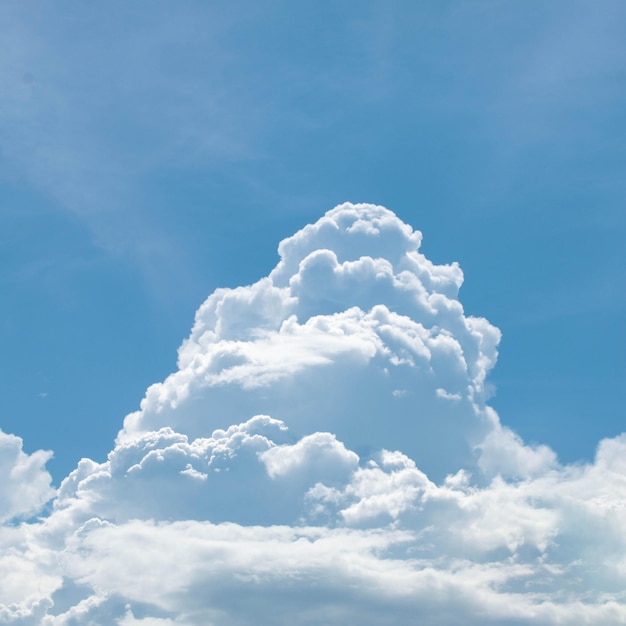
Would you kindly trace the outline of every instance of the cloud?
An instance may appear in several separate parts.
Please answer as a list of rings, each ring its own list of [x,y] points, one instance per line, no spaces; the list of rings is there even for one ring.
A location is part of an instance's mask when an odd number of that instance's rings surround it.
[[[519,436],[506,427],[497,426],[487,435],[482,443],[477,447],[481,452],[479,462],[481,470],[487,474],[499,474],[511,477],[526,477],[544,473],[557,465],[557,458],[555,452],[545,445],[530,446],[524,444]]]
[[[465,315],[457,295],[463,277],[457,265],[435,266],[418,252],[421,236],[382,206],[343,204],[280,244],[280,262],[269,275],[251,286],[216,290],[199,309],[191,334],[180,347],[177,372],[149,388],[138,412],[128,415],[106,462],[83,459],[61,484],[47,516],[15,524],[15,518],[36,513],[51,495],[44,464],[50,453],[23,454],[20,439],[4,434],[2,453],[10,480],[3,487],[10,506],[0,533],[1,556],[0,623],[57,626],[76,624],[297,624],[394,623],[534,625],[626,624],[626,506],[626,435],[600,442],[593,462],[562,466],[548,446],[527,446],[490,408],[487,377],[496,360],[499,331],[483,319]]]
[[[510,483],[498,476],[481,488],[463,471],[436,485],[408,457],[398,452],[385,452],[341,477],[322,465],[312,470],[310,478],[325,476],[329,483],[317,482],[304,495],[305,508],[293,507],[292,514],[301,516],[294,524],[264,526],[202,520],[160,521],[147,518],[114,523],[91,519],[68,537],[64,553],[64,576],[125,602],[148,604],[159,615],[182,619],[182,623],[249,623],[254,614],[267,615],[266,624],[281,624],[302,613],[313,616],[310,623],[339,624],[353,618],[368,624],[387,624],[390,610],[397,620],[423,618],[434,624],[488,623],[501,624],[565,624],[626,623],[626,612],[620,604],[624,579],[623,438],[601,442],[595,462],[584,466],[556,468],[536,477]],[[313,469],[320,455],[319,444],[335,450],[335,460],[355,461],[331,436],[319,436],[315,446],[305,439],[292,446],[267,448],[295,457]],[[264,493],[265,507],[278,503],[285,483],[268,483]],[[240,494],[244,499],[259,489],[250,470],[249,494]],[[129,564],[119,573],[120,557]]]
[[[463,275],[457,264],[435,266],[419,252],[421,236],[383,206],[344,204],[328,212],[324,217],[279,244],[280,261],[269,276],[250,286],[215,291],[198,310],[191,334],[179,349],[179,371],[149,388],[139,411],[127,417],[119,438],[120,442],[167,425],[194,438],[216,428],[225,428],[261,412],[286,422],[297,437],[319,430],[333,432],[342,442],[360,453],[374,446],[405,450],[424,468],[441,476],[455,469],[461,457],[470,464],[473,448],[492,425],[493,415],[483,406],[488,394],[484,381],[496,358],[500,332],[484,319],[465,315],[457,296]]]
[[[54,494],[51,484],[51,476],[45,469],[45,465],[52,455],[49,451],[37,451],[30,455],[23,452],[22,447],[22,438],[0,431],[0,522],[5,521],[18,517],[27,517],[40,511],[42,507]]]
[[[22,450],[22,438],[0,431],[0,582],[0,624],[7,614],[6,604],[18,602],[22,604],[17,613],[29,611],[38,605],[41,594],[51,593],[60,583],[62,577],[55,570],[56,554],[44,544],[33,540],[33,528],[28,524],[19,524],[20,520],[28,519],[39,513],[47,502],[54,496],[55,492],[51,485],[51,477],[44,465],[52,457],[52,452],[39,450],[29,455]]]

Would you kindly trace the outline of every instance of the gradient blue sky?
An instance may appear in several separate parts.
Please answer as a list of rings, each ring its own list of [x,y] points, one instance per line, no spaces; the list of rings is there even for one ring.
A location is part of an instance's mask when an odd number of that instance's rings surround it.
[[[177,347],[190,330],[196,308],[215,287],[252,283],[275,266],[277,243],[343,200],[383,204],[424,234],[423,251],[437,264],[458,260],[466,276],[460,297],[468,314],[485,316],[503,331],[499,362],[491,376],[497,392],[492,402],[503,420],[527,440],[550,444],[564,462],[591,457],[600,438],[624,431],[626,164],[626,5],[621,2],[231,2],[228,7],[202,2],[42,3],[7,1],[0,6],[3,53],[0,57],[0,286],[2,291],[0,429],[23,436],[26,450],[53,449],[56,456],[49,466],[57,483],[85,455],[103,461],[124,415],[136,408],[147,386],[173,371]]]

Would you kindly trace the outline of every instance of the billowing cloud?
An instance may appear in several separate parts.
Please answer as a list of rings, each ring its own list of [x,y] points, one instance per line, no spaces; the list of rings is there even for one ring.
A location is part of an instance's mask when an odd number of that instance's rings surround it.
[[[56,557],[46,546],[32,541],[33,529],[29,524],[18,525],[18,521],[39,513],[47,501],[53,497],[54,491],[51,487],[51,476],[45,469],[45,464],[52,456],[51,452],[39,450],[29,455],[23,451],[21,438],[0,431],[0,524],[0,549],[0,623],[7,612],[5,605],[17,600],[29,606],[36,603],[41,595],[52,591],[60,582],[60,576],[52,571],[51,564]]]
[[[198,310],[192,333],[179,349],[179,371],[149,388],[140,410],[126,418],[120,442],[167,425],[194,438],[263,413],[286,422],[297,437],[317,431],[329,431],[360,454],[378,448],[401,449],[417,460],[423,468],[441,477],[461,463],[473,462],[473,448],[493,426],[494,415],[485,409],[485,378],[495,362],[500,332],[484,319],[466,316],[457,297],[463,274],[457,264],[435,266],[419,252],[421,236],[382,206],[344,204],[328,212],[323,218],[279,244],[280,261],[271,274],[251,286],[215,291]]]
[[[51,476],[45,469],[45,464],[51,457],[53,453],[41,450],[29,455],[23,452],[21,438],[0,431],[0,522],[6,521],[16,517],[24,517],[37,513],[48,500],[53,496],[54,492],[51,487]]]
[[[482,318],[466,316],[457,296],[463,275],[457,265],[435,266],[418,252],[421,236],[381,206],[343,204],[279,245],[280,261],[270,275],[249,286],[215,291],[199,309],[190,337],[181,345],[177,372],[149,388],[138,412],[128,415],[106,462],[84,459],[59,487],[49,514],[37,521],[14,521],[39,510],[49,495],[44,453],[24,456],[19,439],[7,437],[1,461],[15,479],[4,486],[8,512],[0,535],[4,586],[0,590],[0,623],[57,626],[79,624],[158,625],[331,624],[360,623],[373,626],[392,623],[536,625],[626,624],[626,435],[601,441],[593,462],[566,466],[547,445],[527,446],[490,408],[487,377],[496,360],[499,331]]]

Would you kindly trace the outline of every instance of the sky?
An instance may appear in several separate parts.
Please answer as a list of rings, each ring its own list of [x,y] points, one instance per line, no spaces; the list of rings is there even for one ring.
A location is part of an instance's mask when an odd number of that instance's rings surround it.
[[[625,624],[624,469],[625,228],[626,8],[621,2],[232,2],[109,2],[106,6],[8,1],[0,5],[0,214],[1,319],[0,477],[0,624],[250,624],[278,624],[403,623],[415,614],[433,624]]]

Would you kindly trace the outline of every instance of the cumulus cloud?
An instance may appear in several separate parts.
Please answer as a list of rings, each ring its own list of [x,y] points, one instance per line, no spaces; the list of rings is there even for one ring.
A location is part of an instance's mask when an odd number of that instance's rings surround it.
[[[16,517],[23,517],[36,514],[49,499],[53,496],[54,492],[51,486],[51,476],[45,469],[45,464],[52,457],[52,452],[39,450],[29,455],[22,451],[22,438],[0,431],[0,522],[6,521]]]
[[[500,332],[484,319],[465,315],[457,296],[463,275],[457,264],[435,266],[418,251],[422,236],[381,206],[343,204],[279,245],[280,262],[269,276],[250,286],[215,291],[198,310],[191,336],[180,346],[178,371],[149,388],[140,410],[126,418],[119,442],[168,426],[195,439],[216,428],[225,428],[261,412],[286,422],[295,435],[302,436],[317,431],[330,431],[359,454],[373,448],[402,449],[428,471],[443,476],[460,462],[471,463],[474,446],[493,425],[493,416],[485,410],[485,379],[496,358]]]
[[[57,626],[79,624],[193,625],[394,623],[536,625],[626,624],[626,435],[600,442],[594,461],[564,467],[548,446],[529,446],[503,424],[488,403],[487,377],[496,360],[500,332],[484,319],[466,315],[457,297],[463,274],[457,264],[435,266],[418,251],[422,236],[381,206],[343,204],[279,244],[280,262],[270,274],[251,286],[216,290],[198,310],[192,331],[179,350],[178,371],[149,388],[139,410],[128,416],[106,461],[83,459],[62,483],[48,515],[37,521],[14,521],[37,511],[50,495],[45,453],[24,456],[19,439],[4,435],[2,453],[6,469],[7,524],[1,528],[0,589],[0,623]]]

